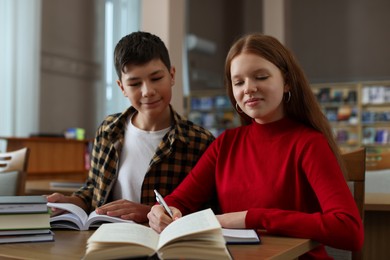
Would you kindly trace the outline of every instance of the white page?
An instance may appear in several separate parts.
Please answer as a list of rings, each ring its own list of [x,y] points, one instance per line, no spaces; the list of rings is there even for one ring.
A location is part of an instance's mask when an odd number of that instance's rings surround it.
[[[88,216],[85,211],[81,208],[73,204],[69,203],[52,203],[48,202],[47,205],[49,207],[57,208],[65,210],[70,212],[78,216],[78,217],[81,221],[83,225],[85,224],[88,218]]]
[[[131,243],[143,245],[147,247],[151,248],[156,251],[157,243],[158,245],[159,236],[154,230],[148,227],[139,224],[123,223],[105,223],[100,226],[93,234],[88,240],[88,243],[94,242],[101,243],[107,242],[108,243]]]
[[[211,209],[208,209],[190,214],[176,220],[166,227],[160,235],[160,240],[158,244],[158,250],[167,243],[172,240],[176,238],[194,233],[198,233],[199,231],[203,231],[216,229],[221,228],[220,224]]]

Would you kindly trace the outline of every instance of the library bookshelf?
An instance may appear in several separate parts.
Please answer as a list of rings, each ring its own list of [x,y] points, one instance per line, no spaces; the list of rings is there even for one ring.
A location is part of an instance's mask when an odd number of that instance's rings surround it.
[[[377,153],[390,150],[390,81],[372,81],[368,82],[327,83],[321,84],[313,84],[312,88],[318,100],[325,115],[328,119],[334,131],[338,143],[343,150],[349,150],[361,146],[367,147],[367,153]]]

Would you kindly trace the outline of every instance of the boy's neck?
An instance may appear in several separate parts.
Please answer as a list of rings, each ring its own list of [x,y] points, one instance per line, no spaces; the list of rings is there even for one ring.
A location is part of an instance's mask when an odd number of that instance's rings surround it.
[[[167,107],[167,109],[156,118],[156,117],[151,118],[139,113],[140,112],[136,112],[131,119],[132,124],[136,127],[145,131],[158,131],[164,129],[165,129],[171,126],[171,112],[169,107]]]

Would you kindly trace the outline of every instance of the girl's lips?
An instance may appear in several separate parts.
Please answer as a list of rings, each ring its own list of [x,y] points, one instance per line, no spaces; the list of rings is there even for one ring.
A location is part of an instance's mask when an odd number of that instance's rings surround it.
[[[249,105],[259,101],[262,99],[260,98],[250,98],[252,99],[247,99],[249,100],[245,101],[245,104],[249,104]]]

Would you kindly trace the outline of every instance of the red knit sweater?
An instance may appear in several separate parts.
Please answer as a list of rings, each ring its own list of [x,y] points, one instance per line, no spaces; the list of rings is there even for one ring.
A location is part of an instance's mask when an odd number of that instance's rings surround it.
[[[166,197],[167,204],[178,207],[185,214],[198,210],[201,205],[216,193],[223,213],[248,210],[245,221],[247,228],[264,229],[269,233],[302,238],[309,238],[330,246],[350,250],[357,250],[361,248],[363,243],[363,227],[358,210],[335,157],[323,135],[312,129],[284,117],[284,119],[264,125],[253,123],[248,126],[227,130],[214,141],[198,162],[196,166],[189,175],[170,196]],[[322,246],[305,255],[303,258],[328,258]]]

